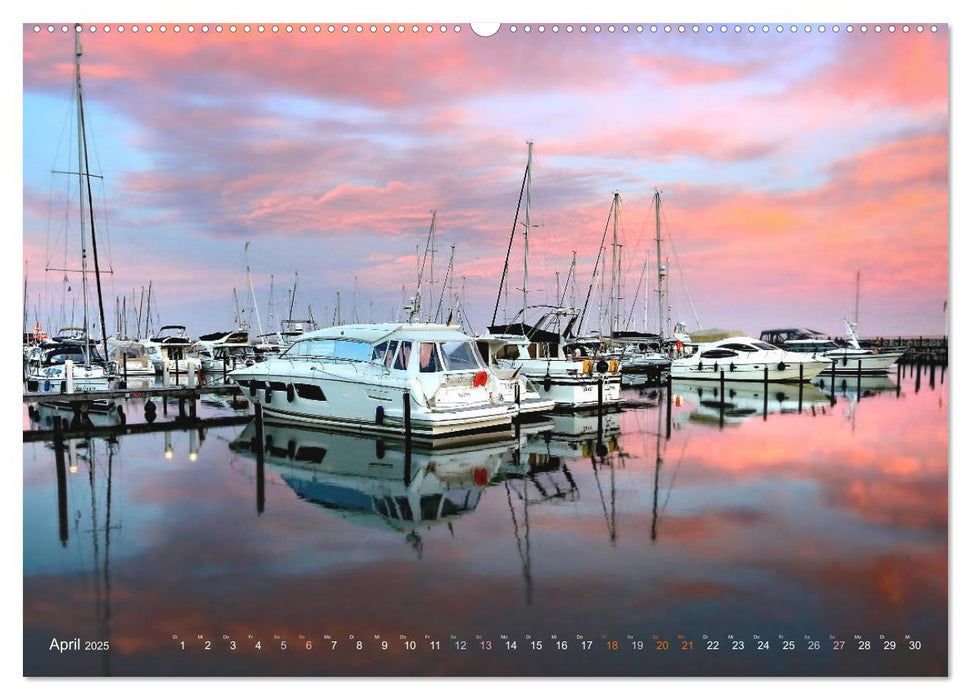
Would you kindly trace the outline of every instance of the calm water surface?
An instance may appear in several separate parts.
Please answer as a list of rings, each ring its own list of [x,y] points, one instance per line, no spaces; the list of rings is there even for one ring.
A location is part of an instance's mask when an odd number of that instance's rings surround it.
[[[403,445],[267,424],[260,444],[254,424],[65,441],[65,482],[60,501],[53,443],[24,444],[24,670],[26,675],[392,675],[947,674],[948,390],[942,369],[904,367],[903,376],[804,386],[801,401],[796,387],[770,384],[767,401],[759,385],[728,385],[723,402],[714,385],[675,382],[669,406],[664,391],[628,389],[625,396],[643,405],[603,417],[599,443],[597,417],[560,416],[489,444],[414,451],[408,466]],[[199,406],[200,417],[246,416],[248,409],[217,401]],[[82,651],[51,651],[51,642],[79,639]],[[140,404],[126,405],[129,423],[144,421]],[[84,643],[108,640],[109,651],[84,651]],[[43,427],[50,414],[27,418],[23,427]],[[156,422],[173,419],[173,405]]]

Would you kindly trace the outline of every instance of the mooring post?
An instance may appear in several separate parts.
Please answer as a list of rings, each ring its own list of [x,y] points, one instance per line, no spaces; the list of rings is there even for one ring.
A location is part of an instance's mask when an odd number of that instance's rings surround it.
[[[179,397],[178,402],[178,409],[179,417],[185,417],[185,397]]]
[[[836,374],[836,370],[837,362],[834,358],[831,370],[832,374],[831,377],[831,405],[835,405],[836,401],[835,388]]]
[[[256,441],[257,445],[256,454],[257,467],[256,476],[256,488],[257,514],[263,514],[265,506],[265,471],[264,462],[266,445],[265,441],[262,404],[254,403],[254,420],[256,431]]]
[[[802,414],[803,404],[803,398],[804,366],[801,362],[799,368],[798,404],[798,413]]]
[[[168,360],[163,358],[162,363],[162,383],[163,387],[167,387],[169,384],[169,375]]]
[[[667,410],[666,423],[666,439],[670,439],[672,423],[672,377],[669,371],[667,378],[666,393],[666,406]]]
[[[186,386],[189,388],[194,388],[196,381],[196,376],[190,365],[187,365],[187,377]]]
[[[402,397],[403,403],[403,417],[405,436],[404,482],[407,487],[411,482],[411,466],[412,454],[411,433],[412,429],[411,424],[411,405],[410,392],[405,390]]]
[[[59,536],[62,547],[66,547],[68,539],[67,492],[62,427],[60,416],[55,416],[54,425],[54,446],[57,480],[58,517],[59,527]]]
[[[190,418],[196,418],[196,399],[193,397],[189,397],[189,414]]]
[[[916,375],[915,384],[915,388],[914,390],[915,394],[919,392],[920,388],[921,380],[922,368],[921,364],[918,363],[915,368]]]
[[[858,358],[857,363],[857,383],[856,390],[857,398],[859,399],[861,395],[862,364],[862,358]]]
[[[768,406],[768,365],[765,365],[763,369],[763,421],[767,420]]]
[[[74,389],[73,372],[74,361],[70,360],[66,360],[64,364],[66,393],[73,393]]]
[[[723,429],[724,425],[725,395],[725,376],[724,369],[720,369],[719,388],[719,430]]]

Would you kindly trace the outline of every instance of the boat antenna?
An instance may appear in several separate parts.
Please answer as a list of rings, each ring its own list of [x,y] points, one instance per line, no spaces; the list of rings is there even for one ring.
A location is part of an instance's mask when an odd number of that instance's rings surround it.
[[[491,325],[495,325],[499,306],[508,271],[511,250],[516,231],[521,206],[529,175],[530,164],[528,161],[524,174],[511,232],[508,245],[503,269],[500,281],[493,315]]]

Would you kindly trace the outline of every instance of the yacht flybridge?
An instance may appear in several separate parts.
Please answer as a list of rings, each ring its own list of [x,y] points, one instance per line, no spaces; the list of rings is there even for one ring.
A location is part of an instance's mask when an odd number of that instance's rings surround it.
[[[746,336],[736,336],[705,343],[678,343],[681,349],[677,358],[673,360],[670,368],[672,379],[720,380],[723,371],[726,381],[767,381],[772,382],[809,381],[832,364],[830,361],[805,354],[784,350],[762,341]]]
[[[405,433],[407,419],[413,436],[432,438],[440,436],[508,428],[518,408],[503,399],[501,387],[480,356],[472,338],[454,326],[426,323],[403,324],[390,323],[337,326],[300,335],[284,353],[230,373],[230,379],[242,387],[252,403],[261,405],[268,418],[328,425],[367,432],[386,433]]]
[[[241,329],[230,332],[217,332],[200,336],[197,344],[197,355],[200,360],[203,371],[210,372],[220,372],[229,371],[240,367],[254,364],[256,357],[254,346],[250,344],[248,331]]]
[[[181,325],[168,325],[162,327],[156,335],[139,341],[145,348],[148,355],[152,360],[156,373],[161,374],[165,368],[169,373],[176,374],[191,372],[196,373],[201,367],[201,360],[188,354],[193,344],[186,331],[186,327]]]
[[[817,331],[803,328],[793,328],[768,330],[761,333],[761,339],[790,351],[805,353],[828,361],[829,365],[822,371],[840,374],[885,374],[904,355],[904,351],[896,350],[879,351],[861,348],[854,323],[843,320],[849,333],[845,345],[838,344]]]

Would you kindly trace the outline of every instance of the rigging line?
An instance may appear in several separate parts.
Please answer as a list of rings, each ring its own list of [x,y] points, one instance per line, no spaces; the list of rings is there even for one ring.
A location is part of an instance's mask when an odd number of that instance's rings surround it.
[[[511,232],[503,269],[499,285],[499,289],[492,319],[491,325],[495,325],[500,301],[503,291],[504,286],[506,286],[506,293],[508,296],[508,290],[506,282],[512,245],[514,240],[524,193],[529,173],[529,168],[527,164],[524,174]]]
[[[596,281],[598,268],[604,249],[607,233],[609,229],[610,222],[613,215],[613,207],[611,207],[605,224],[604,231],[593,272],[593,276],[585,299],[584,306],[576,327],[578,334],[582,332],[583,325],[585,318],[591,294],[593,290]]]
[[[629,329],[632,323],[634,313],[636,309],[636,300],[638,299],[642,282],[644,280],[646,273],[646,264],[640,276],[639,275],[637,286],[633,295],[630,312],[627,323],[626,328]],[[647,330],[645,327],[645,333]]]
[[[664,205],[662,201],[661,206],[661,213],[668,242],[674,256],[679,271],[679,275],[691,310],[699,330],[703,328],[684,277],[683,269],[680,263],[670,232],[666,218],[666,214],[664,210]]]

